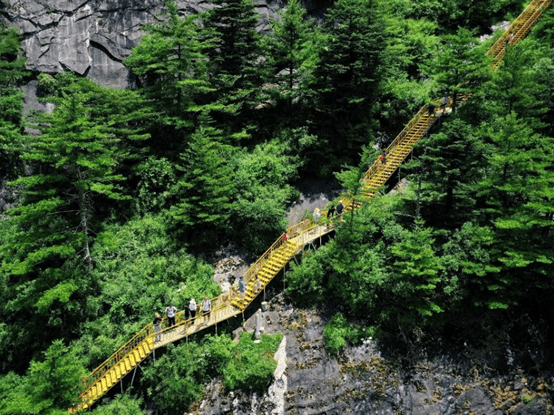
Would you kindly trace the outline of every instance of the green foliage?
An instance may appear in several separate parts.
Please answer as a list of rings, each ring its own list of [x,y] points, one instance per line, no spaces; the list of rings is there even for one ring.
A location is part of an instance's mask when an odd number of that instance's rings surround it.
[[[348,344],[357,345],[368,338],[374,336],[375,332],[375,327],[366,327],[350,323],[347,320],[342,313],[335,313],[326,325],[323,334],[325,342],[325,347],[328,353],[336,355]]]
[[[142,403],[142,399],[137,399],[129,396],[129,394],[121,394],[114,397],[113,399],[106,403],[102,400],[102,404],[94,408],[95,409],[91,412],[97,415],[110,415],[114,414],[123,415],[143,415],[147,414],[147,411],[141,409]]]
[[[273,335],[262,335],[260,343],[255,343],[252,334],[243,332],[238,343],[230,343],[228,340],[222,345],[217,342],[213,342],[210,348],[220,363],[219,370],[223,377],[223,382],[226,387],[231,390],[238,389],[261,392],[267,389],[273,377],[277,364],[273,356],[282,340],[283,336],[279,334]]]
[[[333,240],[326,245],[321,247],[317,251],[310,255],[306,255],[300,265],[294,263],[290,263],[290,271],[288,271],[286,276],[287,294],[297,302],[304,305],[321,303],[328,294],[327,285],[329,267],[326,260],[333,247]]]
[[[408,121],[420,108],[422,103],[428,100],[432,85],[423,75],[420,71],[420,66],[432,59],[441,38],[435,34],[438,30],[437,23],[433,20],[410,18],[410,10],[406,7],[409,2],[404,2],[402,7],[396,2],[386,2],[381,6],[386,8],[384,14],[388,36],[383,58],[385,64],[383,68],[384,73],[380,80],[383,91],[383,98],[377,103],[380,128],[389,135],[394,137],[398,132],[398,122]]]
[[[535,62],[533,70],[535,76],[534,81],[538,85],[542,86],[540,94],[536,97],[542,104],[543,110],[544,112],[541,118],[544,129],[541,130],[545,136],[554,137],[554,55],[549,48],[543,46],[538,49],[539,59]]]
[[[364,147],[362,153],[362,159],[360,163],[357,167],[343,166],[344,170],[334,173],[337,180],[342,184],[342,188],[346,190],[351,200],[352,205],[353,207],[355,202],[363,202],[365,199],[362,192],[364,186],[362,180],[367,170],[367,166],[371,164],[377,157],[377,151],[373,149],[369,149],[368,147]],[[352,208],[350,215],[350,225],[351,227],[355,210]]]
[[[495,284],[491,284],[488,289],[498,297],[496,301],[511,305],[521,289],[531,282],[527,278],[532,278],[536,284],[539,277],[548,274],[552,262],[548,250],[552,243],[552,193],[553,177],[550,167],[554,145],[551,138],[534,133],[531,127],[513,112],[499,119],[484,129],[484,134],[491,143],[491,151],[487,155],[488,163],[487,174],[477,187],[485,205],[480,214],[485,223],[491,223],[495,228],[495,256],[503,270],[498,276]],[[545,282],[548,287],[550,282]]]
[[[539,116],[547,111],[540,99],[541,97],[547,98],[548,94],[544,85],[539,82],[541,72],[528,62],[538,61],[537,50],[537,45],[527,39],[519,43],[514,47],[508,47],[504,58],[498,70],[494,71],[492,78],[487,84],[483,86],[484,98],[487,103],[487,115],[493,119],[498,116],[504,116],[513,112],[528,120],[529,124],[535,128],[543,126]]]
[[[423,64],[424,71],[433,77],[435,84],[435,92],[452,99],[452,109],[454,113],[458,106],[458,94],[467,94],[474,88],[474,84],[487,78],[490,72],[491,59],[484,53],[489,45],[481,43],[474,36],[473,31],[463,28],[459,28],[456,34],[443,36],[441,44],[435,52],[434,57],[428,64]]]
[[[24,70],[25,66],[25,60],[20,49],[20,33],[14,28],[8,28],[0,21],[0,181],[7,176],[12,177],[20,172],[21,164],[18,159],[22,144],[23,121],[22,116],[23,108],[22,93],[19,89],[23,77],[27,74]]]
[[[183,413],[188,410],[188,406],[200,398],[204,390],[203,383],[208,380],[206,373],[209,368],[204,347],[194,342],[175,347],[170,346],[162,357],[157,359],[155,364],[146,366],[143,372],[143,381],[146,386],[149,398],[154,401],[158,408],[169,413]]]
[[[347,345],[347,338],[349,330],[349,325],[345,317],[340,313],[336,313],[332,318],[325,327],[324,331],[324,335],[325,345],[326,349],[329,353],[336,354]]]
[[[526,405],[528,405],[533,399],[532,397],[528,396],[523,396],[522,398],[522,402]]]
[[[260,46],[259,36],[256,29],[259,17],[252,0],[214,0],[215,6],[202,16],[204,27],[209,31],[205,34],[213,41],[204,50],[209,59],[210,84],[214,88],[214,92],[208,98],[214,113],[212,114],[219,128],[231,134],[239,134],[244,139],[249,136],[246,131],[256,120],[256,108],[260,102],[260,92],[262,84],[262,77],[258,62],[262,53]]]
[[[41,122],[42,135],[26,138],[27,146],[22,158],[27,164],[27,173],[10,183],[20,194],[20,204],[10,210],[9,226],[13,231],[3,235],[0,248],[3,278],[7,290],[2,294],[5,307],[1,310],[3,318],[10,316],[10,330],[17,330],[18,334],[9,345],[5,360],[10,364],[25,366],[35,353],[55,338],[72,336],[82,314],[83,300],[93,285],[90,274],[94,266],[91,251],[95,238],[111,208],[127,198],[120,184],[125,178],[119,171],[122,163],[128,159],[129,142],[143,138],[136,127],[129,127],[127,116],[128,100],[120,99],[116,109],[114,97],[125,98],[133,94],[125,92],[113,92],[100,87],[87,80],[80,80],[61,90],[60,95],[52,98],[57,104],[53,113],[40,115],[37,120]],[[40,341],[36,340],[36,331],[49,327]],[[26,359],[12,357],[15,350]]]
[[[61,340],[57,340],[44,352],[44,361],[32,361],[25,378],[11,373],[0,380],[0,388],[2,399],[0,403],[0,414],[36,414],[59,415],[66,413],[67,409],[80,392],[79,388],[81,380],[86,372],[80,359],[68,347],[64,346]]]
[[[460,27],[466,27],[472,29],[479,29],[481,33],[488,31],[491,25],[500,20],[510,11],[520,13],[521,1],[517,0],[487,0],[476,2],[468,3],[462,0],[428,0],[418,1],[396,0],[392,2],[394,10],[405,9],[411,17],[418,18],[426,18],[430,20],[436,20],[442,31],[448,33],[456,30]],[[513,20],[516,16],[509,16],[509,20]]]
[[[359,152],[361,145],[367,143],[367,136],[371,126],[376,103],[380,95],[380,78],[383,66],[383,54],[385,42],[385,22],[379,14],[376,1],[339,0],[328,10],[327,18],[322,26],[321,32],[324,37],[319,44],[318,54],[319,60],[314,73],[314,78],[312,87],[316,122],[316,132],[320,138],[319,146],[321,154],[326,155],[325,164],[330,164],[332,169],[349,162],[352,157]]]
[[[221,288],[213,282],[213,269],[176,246],[167,234],[168,218],[161,215],[132,220],[123,225],[115,224],[107,227],[98,237],[92,252],[96,265],[92,275],[95,285],[95,291],[87,298],[85,314],[92,319],[82,326],[81,338],[78,342],[86,350],[92,366],[101,362],[140,329],[152,321],[155,312],[162,312],[171,301],[181,311],[193,296],[198,301],[205,296],[212,297],[218,295]]]
[[[468,221],[452,234],[447,242],[442,245],[443,253],[440,259],[445,272],[442,282],[448,306],[447,310],[451,312],[457,310],[460,305],[469,300],[477,304],[485,300],[488,294],[485,287],[490,283],[499,269],[492,264],[491,246],[494,241],[494,235],[491,229],[487,227],[483,227]]]
[[[386,142],[422,103],[441,94],[474,93],[469,102],[435,124],[429,137],[416,149],[404,193],[373,198],[347,220],[337,223],[335,240],[309,254],[287,274],[288,293],[302,305],[326,304],[336,312],[324,331],[331,354],[374,333],[375,328],[399,330],[440,324],[466,311],[477,312],[487,308],[501,314],[517,305],[523,312],[549,309],[554,287],[552,282],[554,117],[554,56],[552,50],[552,7],[545,12],[545,23],[516,47],[509,47],[503,63],[493,72],[483,50],[489,45],[473,36],[484,34],[494,19],[512,14],[516,0],[465,2],[458,0],[338,0],[330,7],[323,22],[316,27],[296,0],[291,0],[266,35],[256,32],[259,17],[251,0],[216,0],[216,6],[208,12],[183,18],[174,2],[164,1],[164,11],[125,62],[137,77],[137,91],[118,91],[99,87],[69,72],[38,76],[40,90],[55,107],[54,113],[29,119],[40,136],[25,136],[20,85],[26,76],[17,31],[0,26],[0,184],[12,179],[15,207],[7,218],[0,215],[0,413],[62,413],[72,403],[84,363],[90,370],[112,353],[172,301],[180,310],[190,299],[219,294],[212,268],[189,253],[193,247],[203,254],[232,239],[249,252],[263,252],[284,229],[286,208],[297,194],[290,183],[320,174],[328,177],[342,165],[352,165],[335,176],[354,197],[360,197],[360,177],[375,154],[361,147],[382,136]],[[224,335],[172,348],[144,371],[140,392],[166,413],[183,413],[203,392],[203,383],[218,374],[229,389],[264,390],[276,365],[271,357],[281,337],[266,337],[257,345],[245,333],[237,344]],[[96,413],[142,413],[142,401],[125,395],[97,407]]]
[[[19,224],[19,230],[8,239],[6,249],[11,253],[4,266],[13,275],[21,275],[30,281],[40,276],[45,280],[52,279],[39,290],[31,290],[20,300],[20,304],[46,311],[57,299],[63,303],[79,288],[72,278],[63,280],[59,271],[64,262],[78,256],[87,265],[92,266],[90,248],[94,238],[92,234],[98,230],[98,216],[102,211],[102,204],[110,200],[125,200],[119,185],[125,178],[115,170],[125,156],[118,146],[121,140],[120,130],[96,118],[98,97],[102,95],[102,90],[89,81],[83,80],[71,86],[67,91],[67,99],[60,101],[52,114],[41,115],[43,134],[28,140],[28,149],[22,158],[33,165],[34,174],[20,177],[10,184],[22,188],[22,203],[9,212]],[[16,285],[21,285],[25,279],[21,279]]]
[[[315,26],[313,19],[306,20],[306,11],[298,0],[291,0],[280,12],[280,18],[270,21],[271,29],[270,33],[263,38],[263,46],[266,52],[267,60],[264,65],[265,79],[272,87],[267,89],[268,98],[272,104],[269,108],[267,118],[271,112],[279,112],[278,123],[293,127],[297,127],[302,121],[303,116],[302,111],[306,103],[306,85],[310,79],[316,63],[316,47],[315,43],[317,38],[314,34]]]
[[[44,73],[40,73],[38,77],[38,85],[41,90],[49,94],[53,94],[56,90],[57,85],[56,79],[51,75]]]
[[[203,31],[198,24],[199,15],[191,15],[183,18],[178,15],[175,3],[166,1],[167,8],[157,24],[145,26],[146,34],[125,61],[126,65],[132,69],[143,86],[141,91],[146,98],[150,109],[147,121],[157,130],[156,138],[163,138],[163,146],[153,141],[155,151],[171,159],[182,149],[182,134],[175,131],[194,127],[200,98],[210,90],[207,78],[207,61],[202,50],[209,46],[202,38]],[[161,132],[163,136],[157,136]]]
[[[479,136],[470,125],[458,118],[446,120],[439,132],[421,140],[420,144],[423,148],[423,153],[419,158],[418,163],[412,163],[412,168],[416,173],[410,176],[414,182],[422,183],[418,196],[422,217],[430,224],[438,228],[456,229],[463,223],[471,219],[476,202],[476,193],[473,186],[479,179],[486,163],[485,158],[486,148]]]
[[[247,250],[258,253],[267,249],[282,232],[286,226],[285,217],[287,204],[292,200],[295,194],[289,183],[296,177],[297,165],[296,159],[286,154],[286,147],[276,141],[256,146],[252,151],[244,150],[233,155],[234,185],[236,190],[236,198],[231,208],[230,224],[232,228],[231,235],[242,243]]]
[[[135,200],[135,210],[141,214],[149,212],[157,213],[168,208],[174,196],[171,190],[177,184],[177,174],[175,166],[168,159],[151,156],[148,159],[137,166],[137,173],[139,180],[137,187],[137,197]]]
[[[184,173],[176,186],[181,198],[179,203],[173,206],[170,211],[175,220],[193,229],[202,226],[207,229],[220,228],[226,223],[230,216],[231,200],[235,185],[232,180],[230,161],[232,156],[232,147],[226,143],[226,139],[221,130],[215,129],[208,120],[203,120],[203,123],[192,136],[186,150],[181,156],[181,165],[177,168]],[[207,241],[199,240],[200,244]],[[206,235],[209,240],[211,235]]]
[[[256,12],[254,3],[249,0],[235,0],[227,1],[217,0],[213,2],[220,7],[214,7],[204,18],[205,25],[214,31],[215,39],[210,54],[214,59],[212,63],[220,75],[239,76],[246,79],[237,81],[242,85],[246,85],[255,73],[254,69],[255,61],[258,57],[259,47],[256,29],[259,16]]]
[[[416,221],[415,229],[410,232],[406,232],[398,242],[391,246],[393,256],[392,293],[407,310],[399,315],[399,319],[410,320],[416,316],[411,314],[415,311],[422,316],[431,316],[435,313],[439,313],[444,311],[440,304],[440,295],[437,291],[441,280],[442,267],[438,256],[433,248],[432,229],[423,227],[422,221]]]
[[[238,343],[233,342],[231,338],[225,335],[221,336],[209,336],[200,344],[192,341],[178,346],[169,346],[167,352],[153,364],[144,369],[143,381],[146,385],[150,399],[154,401],[159,408],[170,413],[181,413],[187,411],[189,405],[198,400],[202,395],[204,388],[203,384],[213,376],[222,375],[225,386],[232,390],[238,388],[250,391],[262,391],[267,388],[272,378],[276,365],[273,356],[282,339],[282,335],[263,335],[259,344],[254,343],[251,333],[243,333]]]

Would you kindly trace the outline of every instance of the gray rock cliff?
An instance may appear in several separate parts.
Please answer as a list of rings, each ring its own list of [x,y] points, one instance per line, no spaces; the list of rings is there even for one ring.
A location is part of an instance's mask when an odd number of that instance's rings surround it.
[[[407,366],[400,365],[395,353],[376,340],[369,338],[361,345],[347,348],[338,355],[329,355],[324,347],[323,331],[329,316],[320,310],[294,308],[280,293],[269,302],[268,311],[263,314],[263,325],[265,333],[283,333],[285,338],[275,357],[278,363],[273,384],[265,394],[225,391],[220,381],[213,381],[207,388],[203,398],[188,415],[331,415],[354,414],[377,415],[543,415],[551,413],[554,409],[550,398],[551,382],[543,377],[530,374],[519,368],[508,375],[502,375],[486,365],[480,364],[470,357],[447,354],[426,357],[424,353]],[[254,332],[254,321],[252,317],[235,334],[243,330]]]
[[[122,62],[141,39],[142,25],[154,22],[163,7],[161,0],[0,0],[0,19],[9,25],[18,27],[23,35],[22,47],[27,58],[27,68],[34,72],[57,73],[67,70],[73,71],[102,85],[128,89],[133,83],[129,72]],[[255,0],[261,19],[258,27],[260,31],[267,30],[270,17],[275,17],[280,4],[278,0]],[[212,3],[202,0],[176,0],[180,11],[184,15],[196,13],[210,8]]]

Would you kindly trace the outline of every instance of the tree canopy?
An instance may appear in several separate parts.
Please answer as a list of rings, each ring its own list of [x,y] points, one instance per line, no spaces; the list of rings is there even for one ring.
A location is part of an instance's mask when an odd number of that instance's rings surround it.
[[[121,91],[103,87],[70,73],[36,75],[26,72],[17,30],[0,25],[0,290],[0,413],[56,414],[65,411],[78,392],[78,379],[103,361],[171,301],[181,309],[191,299],[217,295],[221,289],[213,280],[212,254],[229,244],[248,257],[261,254],[287,229],[286,212],[297,200],[302,184],[315,179],[336,183],[365,205],[335,224],[334,238],[287,271],[287,296],[304,304],[323,305],[335,314],[325,332],[329,350],[336,352],[350,339],[376,334],[409,342],[410,333],[433,329],[444,339],[465,327],[460,316],[511,321],[527,337],[520,315],[550,327],[552,316],[553,260],[554,59],[551,9],[528,38],[508,48],[503,60],[494,71],[485,52],[498,34],[487,28],[518,13],[522,2],[509,0],[465,3],[460,0],[338,0],[328,5],[323,16],[313,20],[296,0],[289,1],[265,34],[257,30],[260,17],[252,0],[216,1],[211,10],[183,17],[174,3],[166,0],[159,20],[144,28],[144,35],[125,62],[137,81],[135,90]],[[143,374],[140,385],[128,394],[98,403],[96,413],[143,413],[146,397],[167,412],[183,411],[203,393],[202,383],[219,376],[228,389],[260,390],[266,387],[275,364],[269,356],[281,338],[266,338],[259,347],[246,337],[235,343],[225,334],[173,347]],[[452,111],[444,112],[416,147],[401,172],[406,188],[387,194],[385,188],[368,202],[359,181],[381,147],[386,146],[422,104],[450,96]],[[24,113],[22,85],[35,77],[54,110],[50,113]],[[459,102],[458,94],[472,93],[468,102]],[[168,377],[179,380],[168,389],[163,382]]]

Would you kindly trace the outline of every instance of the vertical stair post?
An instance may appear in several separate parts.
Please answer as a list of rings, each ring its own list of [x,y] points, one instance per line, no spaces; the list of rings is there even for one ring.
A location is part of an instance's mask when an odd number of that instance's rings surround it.
[[[131,386],[132,388],[133,384],[135,376],[137,369],[139,366],[137,365],[134,370],[133,373],[132,379],[131,382]]]

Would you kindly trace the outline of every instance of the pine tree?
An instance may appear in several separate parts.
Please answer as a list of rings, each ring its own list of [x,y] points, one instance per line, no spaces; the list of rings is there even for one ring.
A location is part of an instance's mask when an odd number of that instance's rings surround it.
[[[320,139],[321,152],[326,155],[325,163],[348,163],[351,157],[355,157],[361,145],[367,143],[377,100],[379,96],[379,75],[382,69],[383,50],[385,46],[384,35],[384,22],[378,13],[376,1],[346,0],[339,0],[328,10],[325,22],[322,27],[322,34],[324,38],[320,44],[317,68],[314,72],[313,98],[314,102],[314,128]]]
[[[472,127],[459,118],[455,118],[443,125],[440,132],[433,134],[421,141],[420,145],[423,149],[422,154],[418,157],[420,166],[415,168],[411,181],[415,184],[421,182],[420,200],[421,204],[421,214],[426,221],[436,227],[453,229],[458,227],[472,218],[476,195],[474,186],[481,176],[483,167],[485,163],[485,148],[481,140],[475,133]]]
[[[532,81],[534,86],[538,85],[542,86],[540,94],[536,97],[542,104],[542,109],[543,113],[540,120],[544,127],[540,130],[544,135],[552,137],[554,136],[554,54],[549,46],[539,46],[536,50],[538,55],[540,57],[533,66],[535,76]]]
[[[553,199],[554,174],[551,168],[551,162],[554,152],[554,141],[548,137],[540,136],[522,119],[513,113],[503,117],[497,118],[491,125],[484,128],[483,134],[490,142],[491,148],[487,155],[489,165],[483,179],[476,186],[483,207],[477,212],[482,223],[488,224],[495,229],[495,239],[493,247],[494,259],[502,271],[494,284],[490,286],[493,307],[506,307],[513,303],[533,285],[539,284],[546,288],[553,289],[549,277],[552,262],[550,250],[554,240],[552,220],[554,216]]]
[[[434,247],[433,232],[431,228],[424,228],[422,220],[417,220],[414,231],[406,230],[398,242],[391,247],[391,252],[394,256],[393,269],[389,286],[399,308],[399,321],[410,322],[421,316],[430,316],[445,311],[442,304],[444,300],[440,289],[442,265]]]
[[[147,119],[151,126],[153,139],[150,143],[152,151],[174,160],[184,147],[183,138],[188,136],[197,126],[197,114],[202,110],[203,96],[210,91],[208,79],[207,58],[202,52],[207,46],[203,29],[197,23],[199,16],[193,15],[180,18],[176,5],[172,2],[168,2],[166,11],[159,23],[145,27],[146,34],[125,61],[126,65],[131,68],[138,78],[141,92],[146,98],[147,108]]]
[[[459,95],[471,93],[476,88],[476,84],[484,81],[489,76],[491,59],[485,53],[485,45],[481,44],[478,39],[473,36],[473,32],[467,29],[459,28],[456,34],[445,35],[430,64],[423,66],[424,71],[433,77],[438,92],[452,100],[452,111],[455,112],[459,104]]]
[[[482,88],[486,104],[483,109],[491,119],[508,115],[514,112],[525,119],[536,129],[543,126],[540,120],[540,115],[548,111],[538,97],[546,97],[545,88],[539,81],[540,75],[532,63],[538,60],[535,44],[527,39],[513,47],[508,47],[503,60],[492,76],[491,80],[485,84]]]
[[[217,233],[230,217],[231,198],[233,194],[233,188],[232,173],[229,162],[232,152],[232,146],[225,144],[226,138],[221,131],[212,126],[212,121],[203,115],[202,123],[191,137],[186,150],[181,156],[181,160],[178,169],[182,172],[182,176],[176,187],[176,193],[180,198],[180,202],[173,206],[170,212],[172,216],[177,222],[186,226],[188,230],[197,231],[201,229],[204,235],[194,234],[194,238],[199,242],[209,242],[215,231]]]
[[[315,23],[313,19],[306,20],[306,11],[298,0],[290,0],[285,8],[280,11],[280,18],[270,21],[272,31],[264,37],[264,47],[267,58],[265,65],[265,75],[266,81],[271,87],[267,89],[268,98],[272,103],[268,112],[278,112],[279,120],[289,127],[295,127],[302,123],[301,118],[302,107],[307,104],[305,100],[305,89],[314,67],[316,57],[314,37]]]
[[[119,152],[120,139],[118,131],[97,115],[94,108],[101,94],[101,89],[85,79],[69,87],[63,100],[57,100],[57,106],[52,114],[45,114],[40,117],[41,136],[28,138],[29,149],[23,156],[32,174],[18,178],[11,184],[22,189],[22,203],[9,212],[16,221],[19,229],[7,242],[3,248],[11,251],[13,255],[6,263],[6,268],[10,274],[20,276],[16,285],[33,282],[33,288],[19,299],[19,304],[46,310],[57,300],[66,302],[73,292],[79,288],[78,281],[70,279],[66,281],[60,280],[60,268],[68,259],[79,257],[89,267],[93,266],[90,250],[98,224],[98,215],[107,213],[106,208],[110,200],[121,200],[125,198],[119,185],[125,178],[116,172],[118,165],[124,157]]]
[[[252,0],[214,0],[215,7],[202,16],[205,27],[213,41],[205,50],[210,62],[211,84],[215,91],[209,99],[211,104],[219,104],[221,110],[211,114],[219,128],[243,138],[247,136],[243,132],[255,119],[255,109],[260,104],[259,97],[262,84],[262,79],[258,62],[262,55],[260,45],[259,36],[256,30],[259,18]]]
[[[25,62],[20,49],[20,36],[15,28],[7,28],[0,21],[0,180],[8,176],[13,177],[21,167],[18,157],[21,146],[21,137],[23,130],[23,121],[22,117],[23,107],[22,91],[17,88],[25,74]]]
[[[5,353],[6,362],[19,370],[28,362],[21,356],[31,357],[47,341],[61,337],[70,338],[81,319],[86,297],[94,285],[90,272],[96,265],[91,252],[97,233],[102,230],[102,223],[112,211],[120,211],[122,201],[128,198],[121,185],[125,177],[117,171],[130,150],[127,141],[144,137],[110,104],[114,101],[111,93],[87,80],[83,79],[63,89],[61,97],[51,97],[57,106],[52,113],[38,115],[35,126],[41,130],[42,135],[26,137],[26,151],[22,155],[27,174],[10,183],[20,194],[20,203],[8,212],[11,217],[2,224],[12,231],[3,234],[0,245],[2,296],[2,318],[11,318],[10,330],[17,327],[17,336],[13,336]],[[35,333],[48,328],[38,342]],[[113,112],[103,113],[108,108],[113,108]]]

